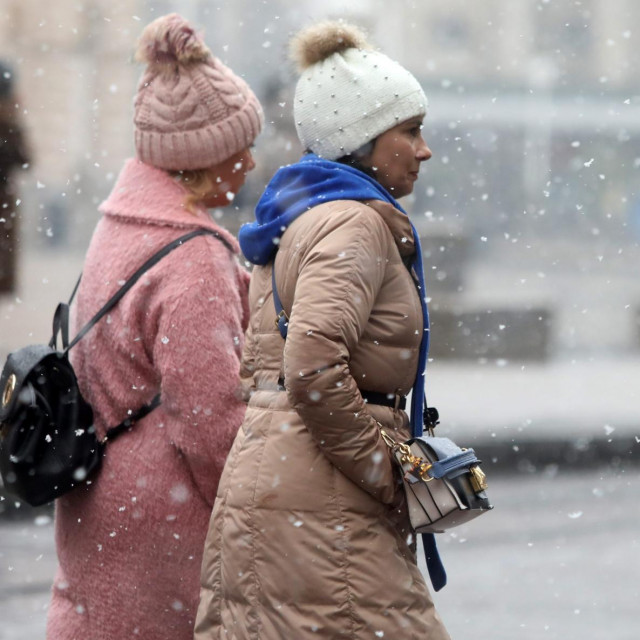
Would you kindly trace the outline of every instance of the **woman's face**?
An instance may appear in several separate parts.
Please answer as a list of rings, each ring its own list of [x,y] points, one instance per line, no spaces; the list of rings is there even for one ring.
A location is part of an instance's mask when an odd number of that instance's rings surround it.
[[[212,191],[203,198],[203,205],[209,208],[226,206],[231,203],[238,192],[245,182],[247,174],[256,167],[250,148],[246,148],[232,156],[220,164],[209,169],[210,175],[214,184]]]
[[[432,154],[422,135],[422,115],[401,123],[381,134],[376,140],[372,153],[360,162],[373,170],[379,183],[388,190],[394,198],[400,198],[412,193],[420,168],[421,163],[431,158]]]

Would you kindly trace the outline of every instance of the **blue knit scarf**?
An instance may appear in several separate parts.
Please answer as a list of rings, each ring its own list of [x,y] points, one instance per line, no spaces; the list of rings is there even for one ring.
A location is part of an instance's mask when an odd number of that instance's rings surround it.
[[[245,256],[254,264],[265,265],[274,257],[280,238],[291,223],[301,214],[322,203],[339,200],[378,200],[389,203],[407,215],[398,202],[374,179],[355,168],[339,163],[323,159],[313,154],[307,154],[298,162],[280,169],[267,186],[256,207],[256,220],[241,227],[239,234],[240,245]],[[422,254],[418,233],[412,223],[416,252],[411,265],[418,279],[419,292],[424,321],[424,329],[419,354],[417,373],[412,392],[411,409],[412,437],[420,437],[423,432],[423,416],[425,374],[429,345],[429,324]]]

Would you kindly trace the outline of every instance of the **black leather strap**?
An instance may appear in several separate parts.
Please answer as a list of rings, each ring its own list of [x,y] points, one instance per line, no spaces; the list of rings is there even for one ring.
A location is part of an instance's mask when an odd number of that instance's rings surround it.
[[[69,303],[60,302],[58,305],[54,314],[53,325],[53,333],[49,345],[52,349],[55,349],[59,334],[61,335],[62,343],[62,349],[67,350],[69,343]]]
[[[385,406],[402,410],[406,409],[406,397],[401,397],[398,402],[396,394],[387,394],[379,392],[360,390],[360,393],[367,403]]]
[[[161,395],[157,394],[149,404],[144,405],[137,410],[133,412],[124,420],[119,424],[108,429],[105,437],[102,441],[103,445],[108,441],[113,440],[126,431],[132,428],[133,424],[143,418],[161,404]]]
[[[406,409],[406,397],[400,397],[399,400],[397,394],[388,394],[363,390],[359,390],[363,398],[367,403],[385,406],[402,410]],[[278,391],[285,391],[284,378],[278,378]]]

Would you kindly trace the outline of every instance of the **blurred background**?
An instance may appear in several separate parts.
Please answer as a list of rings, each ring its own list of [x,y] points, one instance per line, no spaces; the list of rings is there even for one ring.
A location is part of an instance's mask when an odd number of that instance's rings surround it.
[[[449,552],[463,538],[468,556],[453,555],[461,570],[479,562],[473,539],[490,549],[476,570],[479,581],[491,572],[493,595],[512,616],[503,635],[492,608],[470,591],[468,600],[443,595],[443,606],[461,639],[484,627],[491,638],[576,638],[589,632],[591,637],[638,638],[633,612],[638,595],[638,508],[632,497],[640,436],[640,3],[634,0],[447,0],[325,0],[321,3],[304,0],[73,0],[0,0],[0,358],[18,346],[48,339],[54,306],[71,292],[98,216],[97,207],[110,190],[125,159],[133,154],[132,100],[140,70],[131,60],[135,42],[146,23],[167,12],[178,11],[201,28],[212,51],[250,83],[266,109],[267,125],[255,148],[257,167],[232,207],[212,214],[234,232],[252,216],[252,207],[276,168],[301,156],[290,110],[296,75],[285,45],[293,31],[320,18],[345,18],[364,26],[374,44],[409,68],[422,83],[431,102],[423,133],[434,154],[405,204],[421,234],[431,302],[432,344],[427,395],[442,415],[441,433],[478,449],[504,503],[502,514],[445,539]],[[28,546],[3,548],[0,541],[0,596],[26,589],[24,578],[8,577],[12,549],[37,574]],[[35,527],[52,563],[48,515],[27,513],[26,539]],[[536,601],[520,573],[553,563]],[[608,604],[586,587],[595,579],[584,566],[610,577]],[[502,580],[494,576],[503,544],[514,553]],[[606,530],[619,553],[602,566],[602,538]],[[536,520],[548,547],[531,561]],[[7,498],[0,502],[0,513],[12,517],[25,508]],[[561,584],[570,557],[576,572],[560,594],[547,583]],[[47,580],[41,575],[42,603],[26,624],[42,619]],[[540,510],[535,520],[524,507],[533,497]],[[13,600],[6,613],[18,621],[21,610]],[[563,593],[579,601],[557,609]],[[17,629],[0,638],[24,638]],[[566,556],[557,551],[578,539]]]
[[[34,286],[28,274],[35,258],[47,278],[63,274],[59,259],[71,269],[53,288],[57,298],[69,290],[98,216],[97,206],[111,188],[124,159],[132,155],[132,98],[140,70],[130,59],[136,39],[145,24],[162,13],[177,10],[201,27],[213,51],[248,80],[266,107],[268,125],[257,146],[258,167],[230,213],[215,212],[231,230],[252,215],[252,205],[278,165],[297,159],[301,153],[292,124],[291,98],[296,75],[287,57],[286,42],[293,30],[320,17],[345,17],[365,26],[376,45],[411,69],[424,85],[431,104],[424,132],[435,157],[426,167],[408,206],[424,238],[434,323],[433,358],[533,360],[607,353],[625,356],[640,347],[638,260],[640,233],[640,89],[638,85],[640,6],[631,0],[526,0],[471,2],[397,1],[391,6],[376,0],[305,2],[242,0],[226,3],[192,0],[85,0],[80,2],[4,0],[0,3],[0,59],[2,63],[3,111],[23,137],[3,144],[2,175],[10,174],[16,196],[3,201],[2,241],[1,290],[26,302]],[[0,350],[11,347],[13,329],[3,327]]]

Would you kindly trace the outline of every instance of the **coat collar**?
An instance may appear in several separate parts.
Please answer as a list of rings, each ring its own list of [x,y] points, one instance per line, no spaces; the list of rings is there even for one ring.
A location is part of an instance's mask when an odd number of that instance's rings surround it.
[[[235,253],[239,253],[239,246],[236,239],[227,231],[212,221],[206,209],[198,208],[194,214],[185,209],[183,205],[185,194],[184,188],[169,176],[166,171],[148,165],[136,159],[129,159],[125,164],[109,196],[99,207],[101,213],[133,222],[144,224],[168,226],[184,229],[207,228],[216,232],[233,247]]]
[[[370,200],[365,203],[378,212],[385,222],[391,232],[400,254],[402,258],[412,256],[415,252],[415,241],[411,223],[409,216],[397,209],[391,204],[378,200]]]

